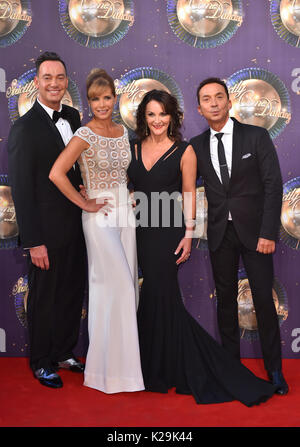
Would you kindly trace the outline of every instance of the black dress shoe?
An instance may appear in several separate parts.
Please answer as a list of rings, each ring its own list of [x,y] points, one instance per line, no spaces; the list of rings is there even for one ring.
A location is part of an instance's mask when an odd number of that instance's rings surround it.
[[[41,384],[52,388],[60,388],[64,385],[60,377],[55,371],[50,368],[40,368],[36,370],[35,370],[34,374]]]
[[[84,367],[85,365],[77,360],[77,359],[73,357],[74,358],[70,358],[64,361],[58,362],[57,365],[58,369],[64,368],[62,369],[67,369],[73,372],[83,373],[84,371]]]
[[[288,385],[285,380],[281,370],[276,370],[278,371],[268,372],[268,374],[270,379],[273,385],[277,386],[276,394],[284,395],[288,393],[289,389]]]

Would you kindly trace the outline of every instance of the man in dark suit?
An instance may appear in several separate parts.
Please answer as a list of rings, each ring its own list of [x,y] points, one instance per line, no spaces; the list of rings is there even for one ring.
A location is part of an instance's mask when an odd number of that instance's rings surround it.
[[[208,225],[207,234],[211,263],[216,287],[218,323],[223,346],[235,356],[240,359],[240,340],[238,318],[238,275],[239,261],[241,256],[248,277],[254,304],[265,367],[272,382],[277,385],[279,394],[286,394],[289,390],[282,373],[280,332],[277,315],[272,296],[273,278],[273,257],[280,221],[282,198],[282,179],[276,151],[267,131],[264,128],[243,124],[228,116],[231,105],[226,84],[218,78],[208,78],[200,84],[197,91],[199,113],[207,119],[210,129],[190,140],[197,156],[198,170],[203,179],[208,203]]]
[[[56,53],[46,52],[37,59],[35,83],[38,90],[38,97],[32,108],[24,115],[18,119],[11,129],[8,142],[9,175],[18,224],[21,245],[28,250],[29,265],[28,276],[29,291],[27,315],[30,346],[30,365],[36,378],[44,385],[57,389],[63,385],[61,378],[56,372],[58,368],[65,368],[78,372],[83,372],[85,366],[74,357],[73,350],[78,340],[86,275],[85,258],[85,247],[81,224],[81,210],[68,200],[61,193],[48,178],[51,167],[80,124],[79,112],[70,106],[60,105],[67,88],[68,82],[65,64]],[[79,169],[77,164],[67,175],[74,186],[78,188],[81,181]]]

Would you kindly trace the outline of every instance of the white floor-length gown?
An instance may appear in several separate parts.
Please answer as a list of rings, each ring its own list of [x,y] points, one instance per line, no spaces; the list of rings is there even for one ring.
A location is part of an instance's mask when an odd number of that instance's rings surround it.
[[[138,301],[138,279],[134,214],[127,188],[127,176],[126,172],[131,156],[126,127],[122,136],[117,138],[107,138],[98,135],[85,126],[77,130],[75,135],[88,142],[89,146],[81,155],[79,161],[83,182],[89,198],[98,198],[109,197],[114,209],[106,216],[102,208],[96,213],[83,212],[82,220],[87,249],[89,276],[89,311],[88,318],[89,346],[86,360],[84,385],[108,393],[143,390],[144,386],[141,368],[136,314]]]

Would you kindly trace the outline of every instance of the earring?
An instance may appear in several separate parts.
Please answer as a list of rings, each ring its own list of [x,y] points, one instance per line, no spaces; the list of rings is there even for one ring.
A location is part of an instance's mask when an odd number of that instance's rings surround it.
[[[172,120],[169,125],[169,135],[172,136],[173,135],[172,122]]]
[[[92,117],[91,108],[90,110],[90,105],[88,105],[88,116],[91,117]]]
[[[149,129],[147,123],[146,126],[146,130],[145,135],[148,136],[149,134]]]

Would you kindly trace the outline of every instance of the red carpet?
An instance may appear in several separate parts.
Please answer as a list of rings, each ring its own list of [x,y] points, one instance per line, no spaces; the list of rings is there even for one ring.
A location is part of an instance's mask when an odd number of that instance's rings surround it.
[[[147,392],[123,393],[108,395],[86,387],[82,386],[82,375],[63,370],[60,374],[64,382],[63,388],[55,390],[42,386],[32,375],[26,358],[0,358],[0,427],[7,427],[300,427],[300,360],[283,360],[284,373],[290,388],[289,394],[285,396],[276,395],[267,402],[256,407],[248,408],[238,402],[209,405],[197,405],[191,396],[178,395],[172,390],[167,395]],[[247,359],[242,362],[259,376],[266,379],[261,359]]]

